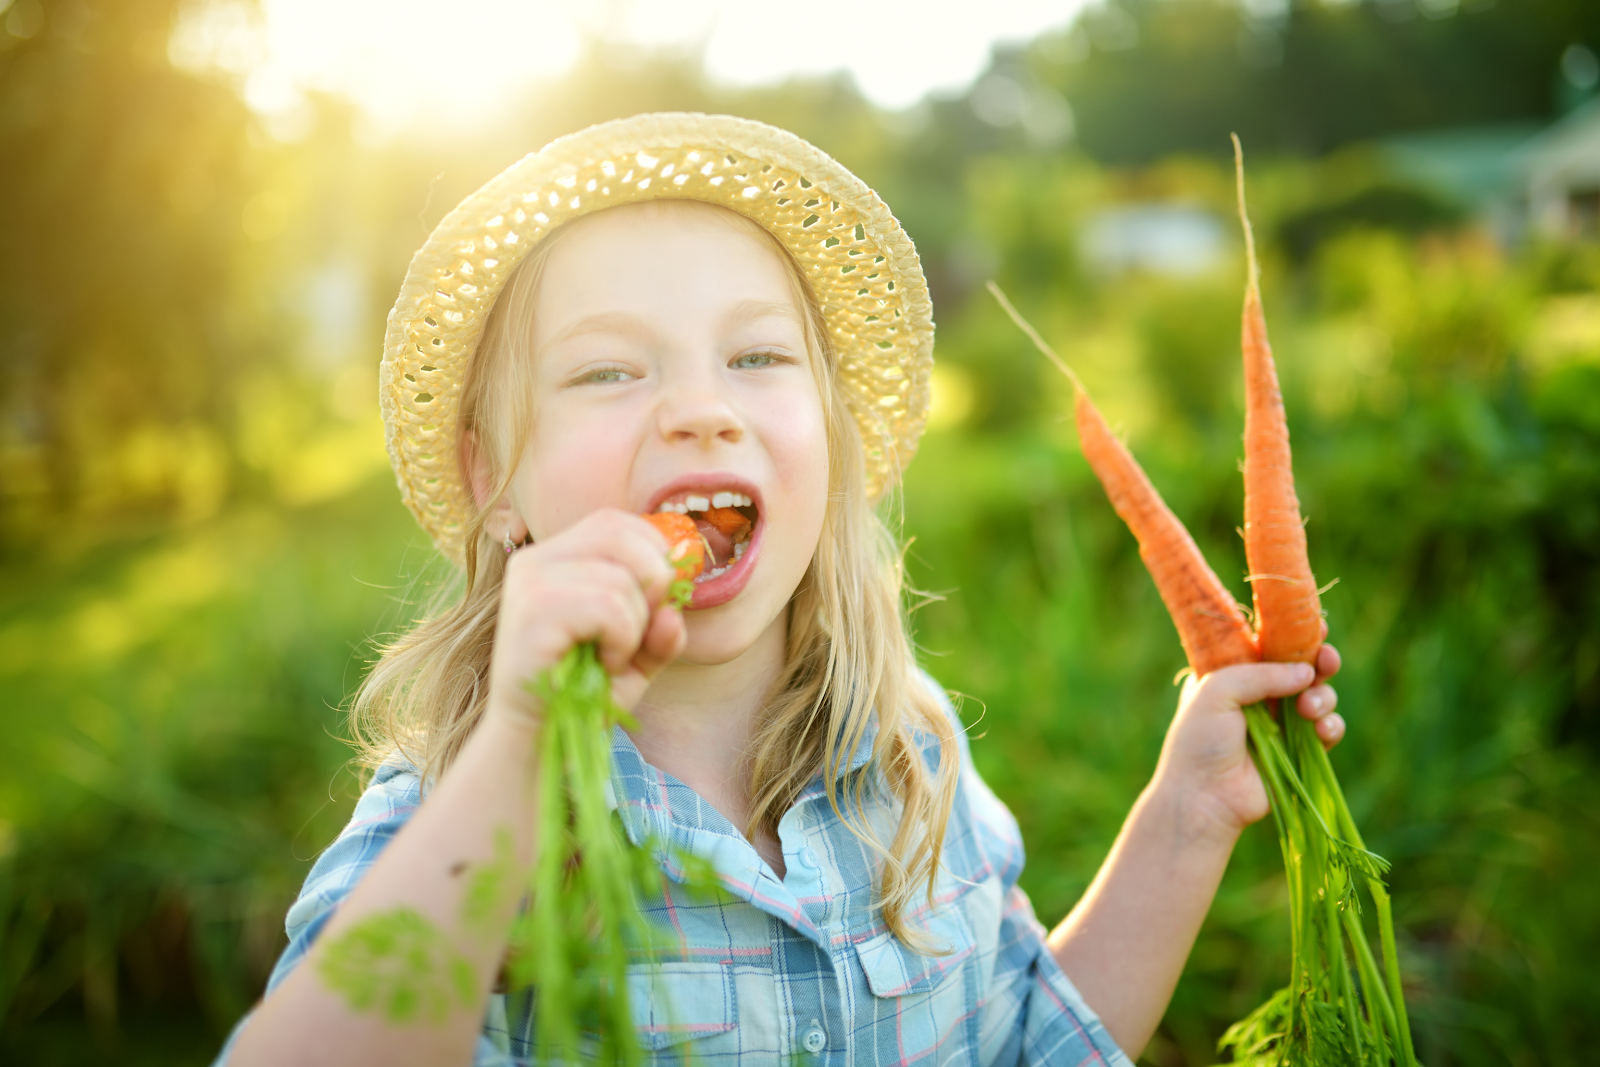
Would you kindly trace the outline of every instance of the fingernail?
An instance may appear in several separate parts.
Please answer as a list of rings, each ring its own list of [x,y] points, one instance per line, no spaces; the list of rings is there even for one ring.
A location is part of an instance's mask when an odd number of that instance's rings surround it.
[[[1321,710],[1324,702],[1323,698],[1318,695],[1311,695],[1308,699],[1312,710],[1317,711]]]

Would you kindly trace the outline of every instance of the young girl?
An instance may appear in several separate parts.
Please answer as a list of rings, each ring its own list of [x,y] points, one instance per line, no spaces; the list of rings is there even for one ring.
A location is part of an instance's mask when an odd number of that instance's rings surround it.
[[[917,666],[903,620],[897,545],[874,509],[912,455],[926,415],[933,329],[924,280],[911,243],[874,193],[811,145],[762,124],[727,117],[649,115],[592,128],[527,157],[455,208],[414,259],[389,323],[380,392],[401,493],[443,553],[465,566],[465,593],[385,651],[355,705],[376,773],[344,834],[319,858],[287,920],[290,941],[264,999],[223,1050],[227,1064],[511,1064],[529,1060],[536,1026],[530,994],[496,991],[516,894],[485,916],[463,906],[472,876],[509,847],[524,870],[540,846],[533,829],[542,708],[525,686],[578,642],[594,640],[637,729],[615,732],[613,791],[621,823],[634,844],[656,840],[669,883],[684,880],[673,855],[703,858],[727,893],[713,901],[671,890],[647,907],[669,942],[631,998],[647,1057],[723,1062],[1128,1064],[1157,1027],[1240,830],[1268,810],[1246,747],[1242,704],[1293,693],[1328,745],[1344,731],[1326,680],[1338,662],[1233,666],[1185,686],[1156,771],[1084,900],[1048,936],[1016,883],[1024,860],[1016,822],[973,771],[965,737],[944,694]],[[325,946],[362,919],[401,906],[426,916],[470,969],[471,993],[443,1016],[400,1024],[355,1008],[321,976]],[[640,515],[668,509],[694,517],[713,557],[684,614],[669,606],[665,540]]]

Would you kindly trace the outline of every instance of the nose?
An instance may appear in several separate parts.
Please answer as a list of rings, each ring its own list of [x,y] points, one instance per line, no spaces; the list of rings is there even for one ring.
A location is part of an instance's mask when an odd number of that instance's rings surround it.
[[[678,375],[663,393],[658,413],[659,432],[671,444],[686,444],[709,448],[718,443],[737,444],[743,437],[745,426],[731,398],[715,373],[699,373],[690,375]]]

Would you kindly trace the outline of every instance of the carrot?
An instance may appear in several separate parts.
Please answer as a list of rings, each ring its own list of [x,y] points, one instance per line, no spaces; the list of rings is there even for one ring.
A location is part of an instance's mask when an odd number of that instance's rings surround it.
[[[1223,1034],[1218,1050],[1232,1049],[1235,1063],[1273,1067],[1285,1064],[1340,1062],[1416,1067],[1396,950],[1392,905],[1384,879],[1389,863],[1366,849],[1314,725],[1290,709],[1291,700],[1284,699],[1275,720],[1261,703],[1244,709],[1252,754],[1271,803],[1288,877],[1292,940],[1290,984]],[[1245,542],[1263,660],[1314,662],[1322,641],[1320,598],[1307,558],[1305,532],[1294,487],[1286,416],[1266,332],[1252,231],[1245,208],[1242,148],[1234,135],[1239,214],[1246,241],[1248,275],[1242,320],[1242,346],[1246,399],[1245,446]],[[1358,890],[1364,886],[1375,907],[1385,963],[1380,973],[1360,918]]]
[[[685,514],[670,512],[658,512],[643,516],[669,541],[668,561],[675,569],[677,581],[691,581],[703,572],[706,561],[706,549],[695,522]]]
[[[1259,656],[1251,630],[1240,607],[1215,574],[1180,520],[1172,513],[1130,452],[1114,435],[1074,372],[1019,314],[994,282],[988,287],[1005,310],[1052,362],[1071,380],[1075,391],[1075,419],[1083,454],[1101,482],[1116,511],[1137,538],[1140,553],[1175,624],[1191,669],[1200,677],[1224,666],[1258,660]]]
[[[752,521],[736,508],[713,508],[701,513],[701,518],[734,543],[747,539],[752,529]]]
[[[1294,483],[1286,415],[1265,324],[1253,234],[1245,206],[1242,148],[1234,135],[1238,209],[1246,244],[1248,277],[1242,317],[1242,344],[1246,406],[1244,444],[1244,536],[1261,659],[1279,662],[1314,662],[1323,639],[1319,591],[1309,564],[1306,536]]]

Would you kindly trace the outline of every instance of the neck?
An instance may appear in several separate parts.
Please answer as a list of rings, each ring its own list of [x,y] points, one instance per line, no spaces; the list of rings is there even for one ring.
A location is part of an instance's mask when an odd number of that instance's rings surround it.
[[[631,735],[645,760],[690,786],[742,832],[746,832],[751,798],[747,756],[752,736],[769,691],[783,668],[787,638],[787,612],[781,612],[749,648],[732,660],[715,664],[697,664],[679,660],[662,671],[655,679],[634,712],[639,727]],[[753,842],[765,856],[764,842]]]

